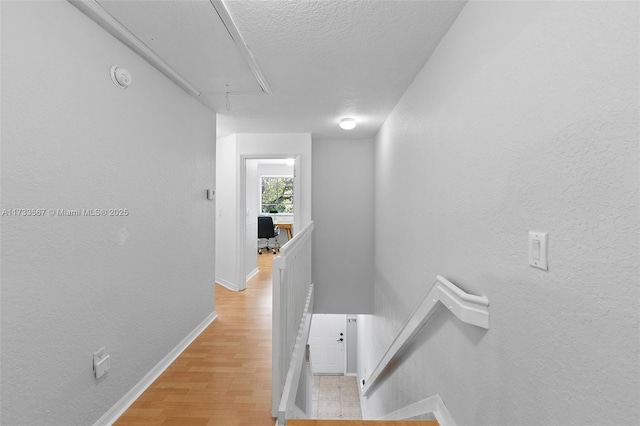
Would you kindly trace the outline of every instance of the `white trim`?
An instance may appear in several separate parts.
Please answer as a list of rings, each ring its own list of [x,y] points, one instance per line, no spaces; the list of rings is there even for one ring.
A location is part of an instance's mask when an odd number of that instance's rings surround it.
[[[236,229],[236,274],[239,290],[244,290],[246,287],[246,281],[244,281],[246,274],[246,258],[247,254],[246,228],[247,224],[246,213],[246,196],[247,175],[246,159],[241,154],[236,160],[236,180],[238,187],[236,191],[236,209],[237,214]]]
[[[357,315],[350,314],[346,314],[345,317],[344,347],[344,376],[357,376]],[[349,355],[349,342],[353,342],[355,339],[356,353],[356,373],[348,373]],[[349,333],[349,327],[350,319],[353,319],[355,322],[356,333],[355,331],[356,336],[351,336],[351,333]]]
[[[136,400],[175,360],[217,317],[216,311],[213,311],[173,349],[155,366],[128,392],[94,423],[94,426],[112,425]]]
[[[237,47],[253,74],[264,93],[270,94],[272,91],[256,61],[234,22],[222,0],[210,0],[210,2],[213,6]]]
[[[240,288],[235,284],[234,284],[229,281],[219,278],[216,277],[215,282],[220,285],[232,291],[240,291],[244,289],[245,288]]]
[[[268,178],[282,178],[291,179],[294,186],[294,190],[292,196],[294,201],[293,204],[294,212],[295,210],[295,196],[296,198],[295,189],[295,178],[294,174],[288,175],[264,174],[265,175],[259,174],[258,177],[260,184],[261,189],[263,184],[263,179]],[[263,208],[262,197],[259,193],[259,215],[263,216],[278,217],[278,215],[290,215],[293,219],[294,213],[267,213],[263,212]]]
[[[403,420],[427,414],[433,414],[438,422],[440,426],[456,426],[455,423],[441,397],[437,394],[435,395],[408,405],[400,409],[379,418],[376,420]]]
[[[343,368],[342,375],[345,376],[347,375],[348,353],[348,343],[349,339],[348,332],[348,325],[347,316],[348,315],[344,314],[345,320],[344,318],[344,323],[343,344]]]
[[[314,297],[314,285],[310,284],[302,319],[299,328],[289,366],[287,372],[281,398],[279,403],[277,416],[278,418],[278,425],[284,426],[289,413],[290,415],[293,409],[295,415],[295,399],[297,394],[300,377],[305,358],[307,344],[309,336],[313,313]]]
[[[280,286],[283,280],[284,261],[280,255],[273,259],[272,264],[272,357],[271,355],[272,369],[271,416],[278,419],[278,410],[283,386],[282,379],[282,372],[285,367],[281,352],[281,343],[284,337],[284,319],[282,314],[284,311],[284,302],[282,299],[282,290]]]
[[[202,93],[192,85],[176,71],[162,58],[101,6],[96,0],[67,0],[71,4],[136,53],[148,62],[181,88],[194,97],[199,97]]]
[[[363,387],[362,382],[362,378],[361,376],[357,376],[357,385],[359,393],[359,397],[361,410],[363,420],[374,420],[369,416],[368,409],[368,401],[367,397],[365,397],[362,391]]]
[[[297,246],[299,246],[310,236],[314,229],[314,223],[315,222],[311,221],[300,231],[296,233],[296,235],[284,245],[280,249],[280,257],[284,258],[281,260],[285,261],[287,255],[295,250]],[[285,265],[283,261],[279,269],[284,269]]]
[[[442,400],[438,394],[437,396],[439,400],[438,409],[434,413],[436,419],[441,426],[457,426],[453,419],[443,400]]]
[[[248,274],[247,275],[246,280],[247,282],[251,279],[256,275],[258,274],[259,270],[256,266],[256,268]]]
[[[313,314],[313,299],[310,306],[307,298],[313,289],[313,284],[311,280],[311,247],[314,224],[312,220],[301,232],[296,234],[285,246],[281,247],[280,255],[273,258],[272,279],[273,283],[272,308],[272,403],[271,413],[273,417],[279,417],[279,407],[292,358],[295,345],[299,337],[301,324],[305,318],[305,313]],[[310,288],[305,292],[304,284]],[[300,325],[296,318],[300,318]]]
[[[294,404],[290,409],[288,418],[299,419],[303,419],[308,418],[308,414],[307,414],[301,409],[296,405]]]
[[[438,274],[432,287],[413,312],[366,381],[362,389],[363,395],[368,395],[389,365],[393,363],[412,342],[428,321],[442,304],[463,322],[483,328],[488,329],[489,325],[488,299],[483,296],[473,295],[465,292]]]
[[[236,159],[236,207],[237,211],[236,230],[236,269],[235,273],[241,285],[237,286],[237,291],[245,290],[246,286],[243,280],[246,275],[245,269],[246,257],[246,191],[247,181],[246,177],[247,171],[246,162],[249,160],[295,158],[297,168],[302,169],[301,162],[302,154],[239,154]],[[300,196],[294,198],[294,224],[301,224],[301,182],[300,173],[294,173],[294,193],[300,194]]]

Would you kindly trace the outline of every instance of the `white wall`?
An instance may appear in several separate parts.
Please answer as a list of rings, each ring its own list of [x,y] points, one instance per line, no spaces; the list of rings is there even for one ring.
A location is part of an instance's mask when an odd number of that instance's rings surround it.
[[[312,278],[315,285],[315,296],[314,311],[318,313],[348,313],[352,314],[372,312],[373,252],[373,198],[373,140],[313,140],[313,217],[315,228],[313,243],[313,253]],[[399,223],[395,220],[388,226],[395,227]]]
[[[237,241],[237,192],[236,184],[237,180],[236,169],[236,135],[231,135],[217,140],[216,149],[216,204],[217,208],[215,245],[216,249],[215,263],[216,267],[216,282],[235,290],[242,288],[237,286],[237,268],[236,263],[238,242]]]
[[[92,425],[189,333],[214,311],[214,204],[206,199],[206,189],[214,186],[215,116],[210,112],[66,2],[2,2],[1,112],[2,138],[2,209],[129,209],[126,217],[57,217],[46,212],[44,217],[2,216],[1,324],[2,332],[1,398],[0,421],[3,425]],[[104,345],[113,365],[106,376],[96,382],[92,369],[92,353]],[[115,87],[107,74],[112,63],[128,68],[133,76],[133,84],[124,91]]]
[[[311,221],[311,178],[312,174],[311,149],[311,134],[237,134],[237,155],[273,157],[284,158],[294,158],[298,155],[302,156],[297,166],[300,182],[300,188],[297,202],[295,201],[297,208],[299,202],[299,211],[295,213],[301,229]]]
[[[260,207],[259,200],[259,183],[258,173],[259,165],[258,160],[248,160],[246,163],[246,202],[245,206],[247,211],[245,227],[246,225],[246,239],[245,250],[246,252],[245,269],[247,276],[247,280],[251,278],[258,271],[257,254],[257,239],[258,231],[257,218],[259,214]]]
[[[375,273],[374,314],[364,335],[361,354],[370,353],[369,372],[438,273],[471,292],[489,297],[490,331],[463,324],[443,309],[403,357],[393,374],[372,392],[369,416],[376,417],[433,394],[440,394],[458,425],[571,424],[639,424],[639,317],[638,110],[639,4],[629,2],[469,2],[435,52],[382,127],[375,141]],[[549,232],[549,272],[530,267],[527,262],[527,233],[530,229]]]
[[[276,164],[260,163],[258,167],[258,172],[260,176],[293,176],[294,172],[294,167],[286,164]]]
[[[373,335],[374,329],[371,321],[374,315],[357,315],[357,358],[356,363],[357,367],[358,387],[361,388],[363,379],[366,379],[379,360],[379,353],[373,354],[370,352],[371,343],[377,340]],[[366,398],[361,398],[361,406],[364,417],[369,411],[366,406]]]

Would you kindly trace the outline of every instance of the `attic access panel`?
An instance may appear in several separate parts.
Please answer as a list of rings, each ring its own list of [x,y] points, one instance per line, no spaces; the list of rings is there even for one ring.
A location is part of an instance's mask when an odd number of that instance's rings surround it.
[[[211,2],[207,0],[177,1],[126,1],[98,0],[98,4],[158,55],[178,73],[199,91],[203,93],[248,92],[262,92],[261,86]]]

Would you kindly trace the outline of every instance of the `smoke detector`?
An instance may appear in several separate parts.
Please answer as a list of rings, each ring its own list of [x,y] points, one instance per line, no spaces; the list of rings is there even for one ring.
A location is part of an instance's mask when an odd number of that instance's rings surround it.
[[[129,71],[116,65],[112,65],[110,69],[110,76],[113,82],[118,88],[125,89],[131,84],[132,77]]]

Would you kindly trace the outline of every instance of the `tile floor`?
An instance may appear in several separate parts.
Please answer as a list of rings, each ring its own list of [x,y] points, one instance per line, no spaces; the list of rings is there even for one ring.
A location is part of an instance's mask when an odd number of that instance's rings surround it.
[[[314,375],[313,398],[312,406],[314,419],[343,419],[358,420],[362,419],[360,404],[359,394],[357,386],[357,378],[354,376]]]

